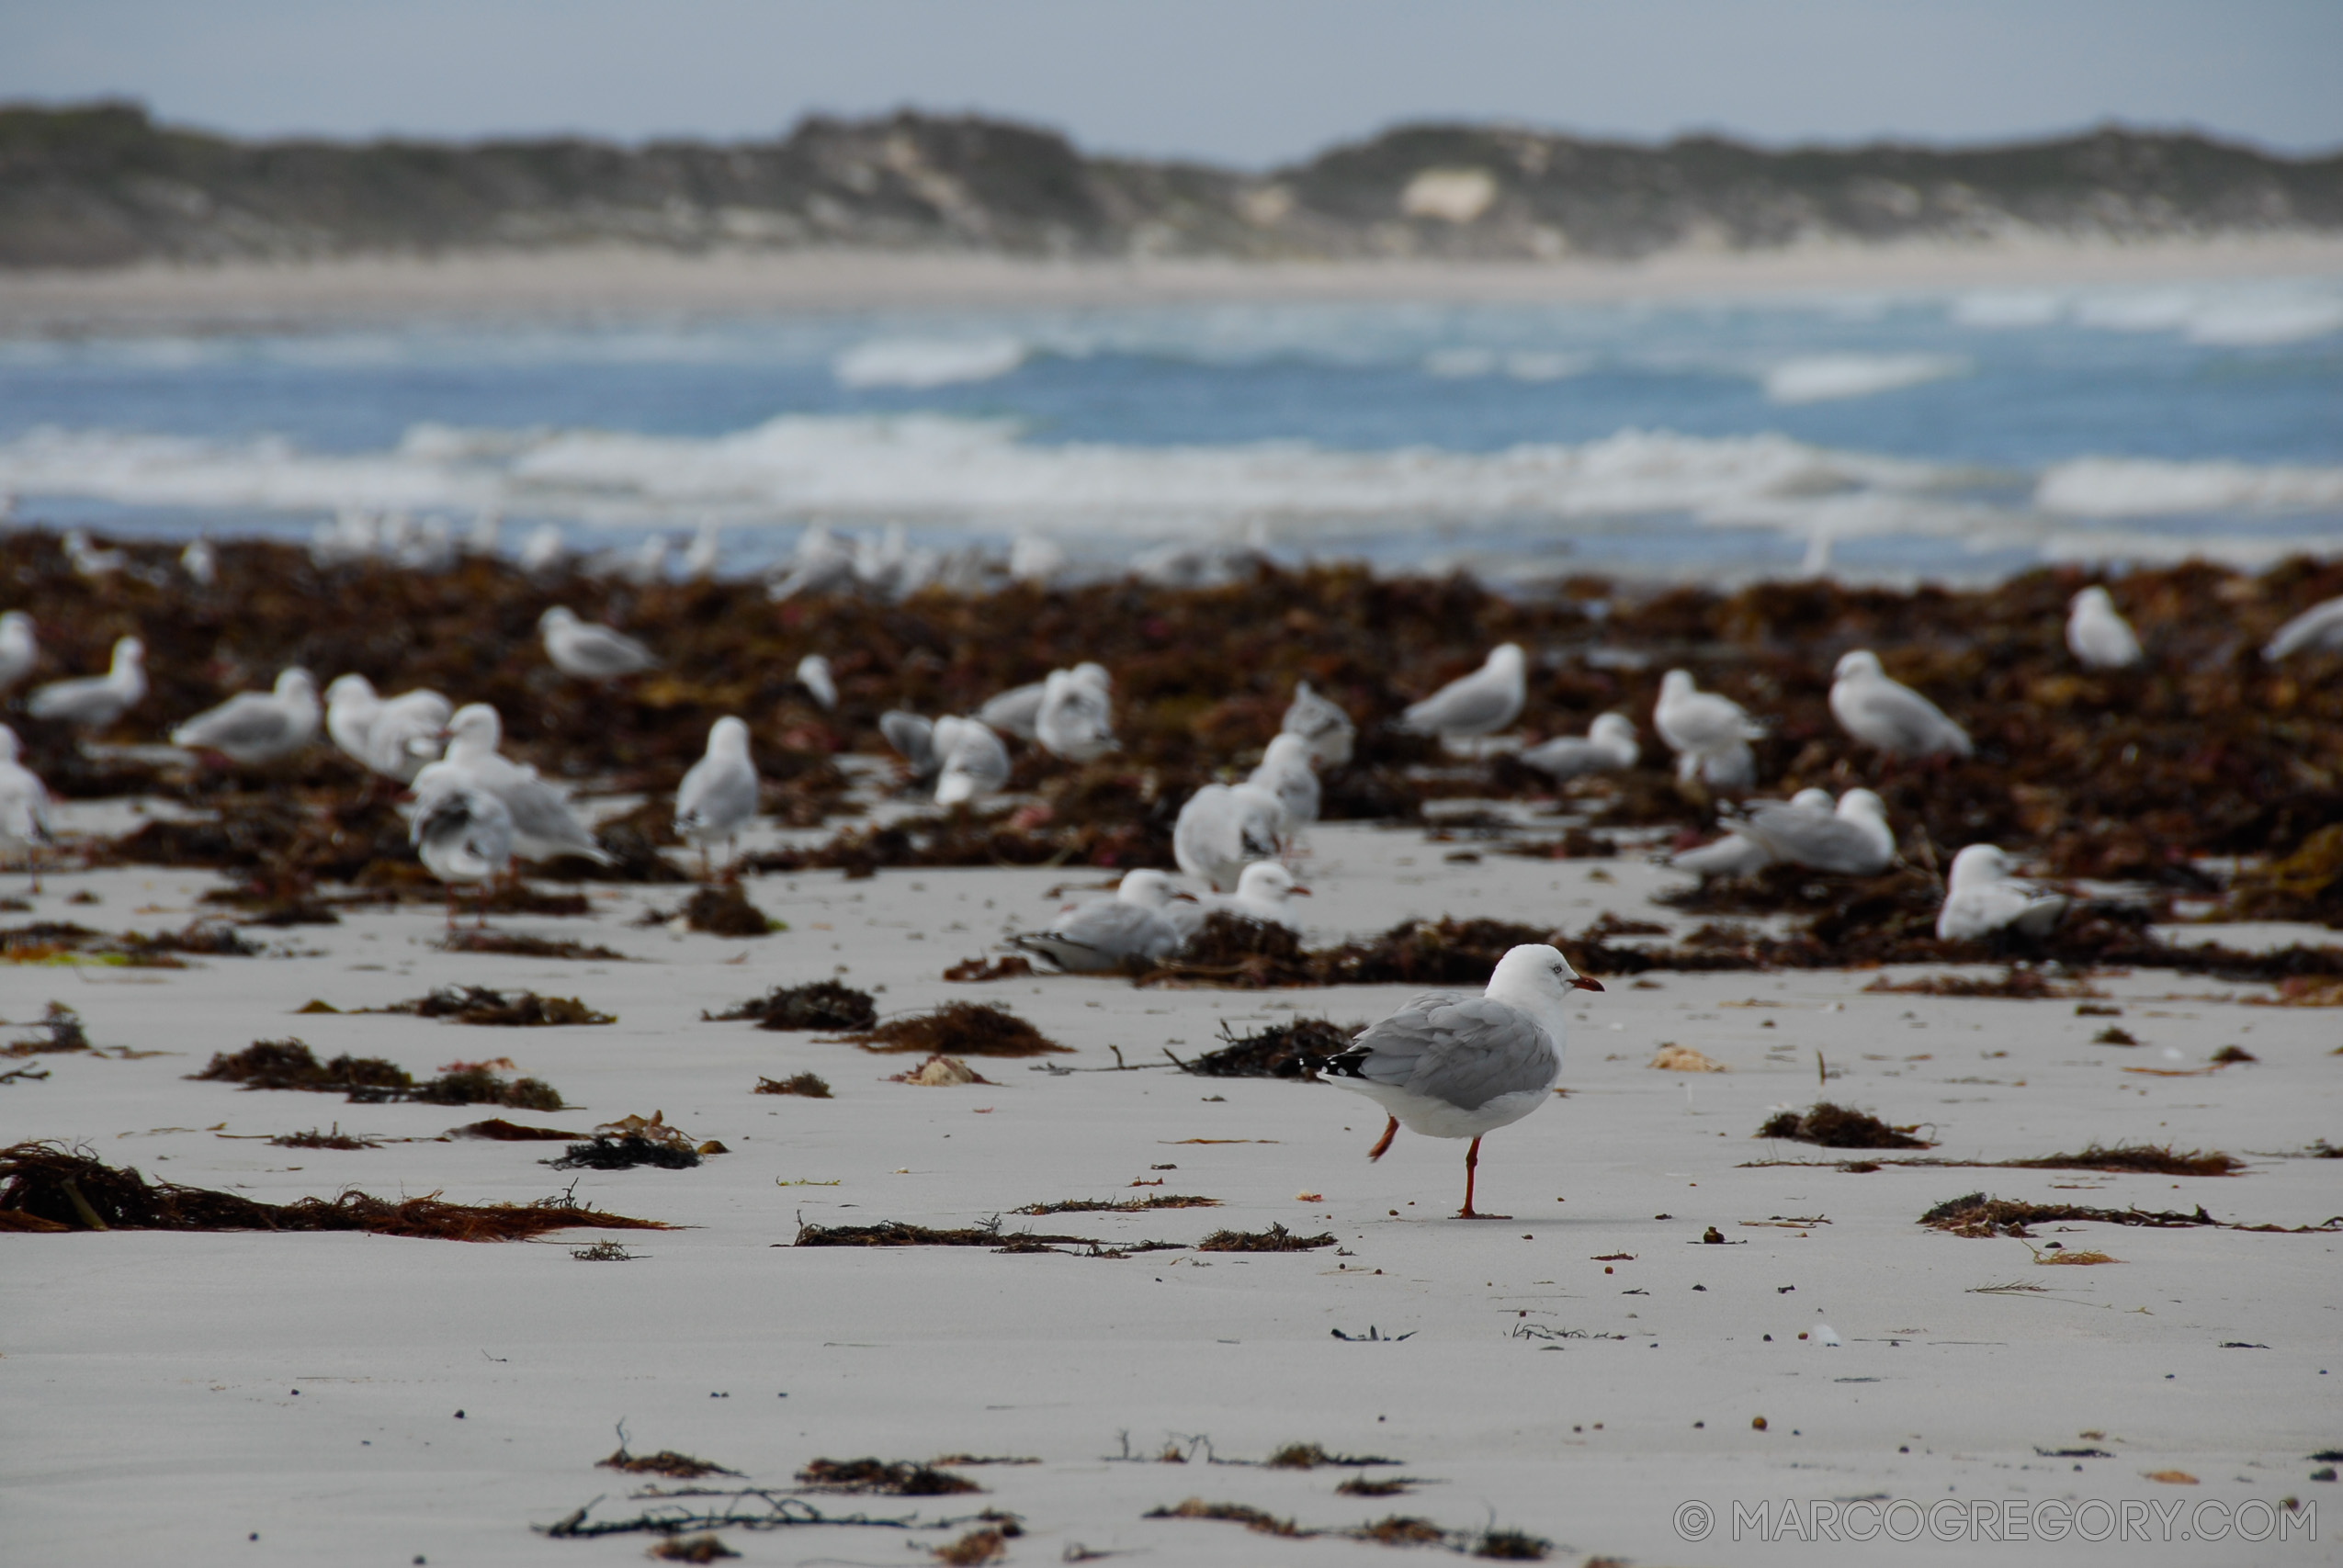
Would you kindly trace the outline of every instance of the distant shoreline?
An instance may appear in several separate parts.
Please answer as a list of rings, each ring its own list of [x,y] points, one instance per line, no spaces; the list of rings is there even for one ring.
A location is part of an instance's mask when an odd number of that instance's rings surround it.
[[[1330,302],[1591,303],[1708,297],[2062,287],[2343,276],[2343,237],[2285,236],[2136,242],[2022,240],[1982,244],[1844,243],[1742,252],[1678,249],[1632,262],[1245,262],[1211,260],[1038,261],[989,254],[839,251],[680,253],[626,247],[461,253],[436,258],[374,256],[276,264],[143,265],[110,270],[0,272],[0,337],[309,330],[387,321],[704,318],[769,313],[1100,308],[1183,304]]]

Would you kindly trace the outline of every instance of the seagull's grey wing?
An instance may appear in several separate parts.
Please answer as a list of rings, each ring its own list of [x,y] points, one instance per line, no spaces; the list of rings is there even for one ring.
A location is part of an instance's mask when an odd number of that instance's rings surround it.
[[[1551,1086],[1555,1070],[1555,1043],[1541,1024],[1522,1010],[1486,997],[1423,998],[1361,1034],[1353,1051],[1370,1050],[1372,1066],[1361,1075],[1466,1111],[1503,1095],[1541,1090]],[[1412,1064],[1404,1077],[1393,1076],[1402,1059]]]
[[[1012,770],[1005,746],[990,728],[980,724],[973,728],[963,727],[945,766],[978,781],[989,788],[996,788],[1006,782]]]
[[[1036,728],[1046,690],[1044,683],[1036,682],[1001,693],[986,702],[978,711],[976,717],[994,730],[1004,730],[1028,741],[1036,739]]]
[[[1177,944],[1177,934],[1156,910],[1114,898],[1099,898],[1077,907],[1052,922],[1051,934],[1116,958],[1128,954],[1160,956]]]
[[[744,765],[737,757],[713,759],[704,758],[688,771],[678,789],[673,820],[680,830],[698,829],[728,836],[754,816],[758,799],[758,779],[753,765]]]
[[[1520,761],[1561,781],[1602,772],[1616,771],[1620,765],[1616,757],[1607,749],[1582,738],[1562,737],[1521,752]]]
[[[1517,707],[1508,683],[1485,671],[1460,679],[1405,710],[1402,720],[1404,728],[1420,732],[1473,731],[1498,728],[1511,717]]]
[[[647,647],[636,639],[605,626],[586,626],[576,629],[576,649],[585,660],[603,670],[617,673],[632,672],[655,666],[659,661]]]
[[[584,825],[576,818],[561,792],[531,774],[524,774],[500,784],[495,791],[510,814],[515,836],[560,853],[575,853],[604,862],[609,859]]]
[[[2306,647],[2332,648],[2343,646],[2343,596],[2320,603],[2294,617],[2281,627],[2262,651],[2265,660],[2275,661]]]
[[[1778,860],[1822,871],[1860,874],[1882,868],[1876,843],[1861,830],[1842,819],[1770,801],[1751,810],[1737,830],[1759,842]]]
[[[108,714],[116,706],[114,694],[104,677],[81,677],[52,682],[36,689],[26,701],[27,712],[33,716],[79,722],[88,716]]]
[[[1691,872],[1704,877],[1715,876],[1748,877],[1772,863],[1773,856],[1764,845],[1735,830],[1712,843],[1675,854],[1668,863],[1674,869]]]
[[[1902,754],[1922,754],[1950,750],[1966,756],[1972,749],[1968,735],[1927,697],[1898,682],[1883,679],[1862,682],[1847,697],[1851,730],[1883,750]]]
[[[266,750],[283,745],[294,728],[290,714],[273,698],[245,692],[183,724],[172,732],[174,740],[179,745],[207,748],[229,753]]]
[[[916,776],[924,776],[934,772],[939,764],[934,750],[932,720],[897,709],[881,715],[879,726],[886,739],[902,756]]]

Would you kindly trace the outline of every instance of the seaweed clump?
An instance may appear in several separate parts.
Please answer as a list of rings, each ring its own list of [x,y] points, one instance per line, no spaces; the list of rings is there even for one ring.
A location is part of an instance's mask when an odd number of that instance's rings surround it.
[[[1913,1135],[1912,1129],[1894,1127],[1874,1116],[1830,1102],[1820,1102],[1803,1113],[1787,1110],[1774,1114],[1758,1130],[1757,1137],[1798,1141],[1833,1148],[1862,1149],[1930,1148],[1935,1145]]]
[[[1323,1020],[1294,1020],[1239,1038],[1232,1034],[1224,1020],[1220,1032],[1230,1043],[1181,1064],[1183,1071],[1205,1077],[1251,1077],[1296,1079],[1312,1076],[1306,1059],[1331,1055],[1349,1047],[1357,1027],[1345,1028]]]
[[[2223,916],[2228,919],[2303,921],[2343,930],[2343,822],[2320,829],[2287,855],[2241,872],[2232,884]]]
[[[12,1216],[6,1228],[203,1231],[360,1231],[374,1234],[472,1241],[520,1240],[562,1228],[667,1229],[663,1224],[603,1213],[560,1195],[530,1204],[459,1204],[444,1201],[436,1194],[389,1201],[349,1190],[332,1200],[307,1198],[282,1206],[221,1191],[168,1183],[149,1183],[135,1168],[112,1168],[85,1152],[52,1143],[26,1143],[0,1151],[0,1215]]]
[[[759,937],[787,929],[785,923],[772,919],[752,903],[738,882],[725,882],[698,888],[676,909],[648,911],[637,923],[645,927],[668,925],[680,920],[688,931],[727,937]]]
[[[648,1120],[634,1114],[597,1127],[590,1141],[572,1145],[561,1157],[545,1162],[554,1168],[625,1169],[645,1165],[670,1169],[696,1168],[704,1155],[727,1152],[720,1144],[712,1142],[696,1145],[681,1130],[664,1122],[662,1111],[656,1111]]]
[[[611,1024],[617,1021],[616,1015],[601,1012],[574,998],[541,996],[530,990],[505,992],[478,986],[458,986],[437,988],[426,996],[372,1010],[444,1020],[461,1024],[501,1027],[538,1027]]]
[[[217,1053],[203,1071],[188,1076],[197,1080],[241,1083],[248,1089],[276,1089],[344,1093],[354,1103],[402,1101],[449,1105],[486,1103],[529,1111],[560,1111],[565,1106],[558,1092],[537,1077],[503,1078],[487,1064],[455,1063],[438,1077],[420,1082],[388,1060],[339,1055],[322,1064],[300,1039],[257,1042],[239,1053]]]
[[[1277,1252],[1310,1250],[1336,1245],[1336,1238],[1330,1234],[1305,1236],[1293,1235],[1280,1223],[1273,1223],[1267,1230],[1258,1233],[1247,1233],[1224,1229],[1214,1232],[1196,1245],[1199,1251]]]
[[[763,997],[717,1013],[703,1012],[703,1020],[713,1021],[753,1021],[760,1029],[777,1031],[850,1031],[869,1029],[877,1022],[875,1003],[871,994],[832,981],[823,981],[774,989]]]
[[[819,1099],[832,1099],[832,1090],[826,1080],[810,1072],[803,1072],[780,1080],[760,1075],[757,1085],[752,1092],[773,1095],[790,1095]]]
[[[1071,1050],[1047,1038],[1030,1023],[1007,1010],[989,1004],[952,1000],[926,1012],[906,1015],[864,1030],[848,1037],[866,1050],[883,1054],[903,1053],[1011,1057],[1068,1053]]]
[[[976,1483],[951,1472],[914,1461],[884,1461],[870,1457],[843,1462],[817,1457],[797,1473],[797,1480],[809,1489],[845,1494],[873,1494],[901,1496],[937,1496],[981,1492]]]
[[[54,1000],[48,1003],[43,1017],[25,1025],[38,1032],[0,1046],[0,1055],[17,1056],[90,1051],[92,1044],[78,1013],[71,1007]]]

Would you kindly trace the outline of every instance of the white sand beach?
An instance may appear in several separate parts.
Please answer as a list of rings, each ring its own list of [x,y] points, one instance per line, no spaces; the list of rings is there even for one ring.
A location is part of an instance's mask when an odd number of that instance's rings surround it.
[[[895,871],[753,879],[750,896],[788,931],[737,941],[635,925],[675,893],[595,890],[593,919],[498,923],[612,946],[633,962],[590,964],[444,954],[428,907],[266,933],[276,954],[165,971],[85,966],[0,970],[0,1013],[23,1024],[53,998],[78,1010],[101,1052],[40,1056],[50,1077],[0,1086],[0,1142],[63,1137],[155,1178],[279,1201],[342,1191],[531,1201],[570,1186],[547,1144],[432,1141],[489,1112],[188,1082],[213,1053],[288,1036],[421,1072],[503,1055],[576,1107],[515,1120],[571,1129],[651,1111],[731,1150],[693,1169],[581,1173],[578,1200],[688,1229],[608,1233],[636,1261],[576,1261],[593,1229],[510,1246],[335,1235],[15,1234],[0,1240],[0,1363],[11,1562],[571,1564],[635,1562],[656,1536],[556,1540],[534,1532],[592,1502],[591,1519],[623,1519],[687,1484],[594,1468],[616,1448],[679,1450],[741,1472],[676,1506],[724,1506],[737,1487],[783,1488],[812,1459],[1012,1457],[1038,1462],[961,1466],[980,1496],[808,1498],[826,1514],[918,1518],[918,1528],[721,1530],[748,1563],[925,1562],[989,1507],[1021,1518],[1012,1562],[1113,1552],[1178,1563],[1386,1562],[1394,1549],[1334,1534],[1285,1540],[1213,1519],[1143,1517],[1201,1497],[1328,1532],[1406,1515],[1453,1531],[1516,1529],[1556,1542],[1556,1561],[1764,1563],[2039,1561],[2025,1531],[2070,1517],[2062,1561],[2285,1563],[2331,1560],[2343,1506],[2309,1456],[2343,1443],[2337,1234],[2040,1225],[2034,1240],[1956,1238],[1915,1221],[1967,1191],[2314,1227],[2343,1207],[2332,1162],[2296,1156],[2343,1127],[2334,1012],[2247,1005],[2267,990],[2140,974],[2099,981],[2138,1048],[2100,1047],[2073,1001],[1957,1000],[1867,991],[1877,972],[1621,977],[1578,1010],[1559,1100],[1485,1145],[1479,1201],[1510,1221],[1457,1222],[1462,1146],[1408,1135],[1374,1165],[1375,1106],[1320,1084],[1187,1077],[1157,1065],[1279,1019],[1378,1017],[1404,988],[1230,992],[1060,976],[953,986],[939,971],[1047,917],[1052,871]],[[1454,863],[1418,832],[1334,825],[1315,832],[1313,941],[1448,912],[1583,926],[1603,911],[1683,922],[1647,900],[1667,874],[1636,860]],[[912,1061],[698,1014],[835,973],[894,1013],[964,998],[1010,1006],[1074,1054],[973,1064],[994,1086],[915,1087],[883,1080]],[[1841,1172],[1842,1152],[1751,1138],[1771,1108],[1815,1101],[1828,1096],[1930,1132],[1937,1158],[2001,1160],[2134,1141],[2235,1153],[2249,1169],[2222,1179],[1960,1168]],[[1331,1234],[1338,1247],[1281,1254],[1002,1255],[978,1248],[792,1249],[800,1224],[975,1224],[999,1213],[1004,1228],[1189,1244],[1220,1226]],[[400,1016],[291,1016],[307,1000],[376,1007],[456,982],[536,988],[616,1012],[610,1027],[481,1030]],[[175,928],[209,878],[139,868],[55,875],[25,919]],[[1350,1469],[1251,1465],[1291,1443],[1395,1461],[1364,1473],[1417,1478],[1399,1496],[1338,1495]],[[1815,1503],[1907,1504],[1868,1544],[1809,1540]],[[1222,1208],[1018,1218],[1019,1205],[1163,1193],[1209,1196]],[[359,1151],[280,1149],[256,1138],[328,1125],[408,1141]],[[1730,1070],[1689,1076],[1647,1066],[1663,1042],[1695,1047]],[[759,1075],[825,1077],[834,1100],[753,1095]],[[2051,1242],[2121,1259],[2100,1267],[2043,1267]],[[2223,941],[2314,940],[2322,932],[2224,928]],[[2258,1061],[2195,1073],[2228,1043]]]

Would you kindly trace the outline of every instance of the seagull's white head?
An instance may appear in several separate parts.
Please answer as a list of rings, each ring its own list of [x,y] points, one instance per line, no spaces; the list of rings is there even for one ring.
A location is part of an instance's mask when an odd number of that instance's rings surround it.
[[[1239,876],[1237,897],[1252,901],[1281,904],[1291,895],[1309,896],[1311,890],[1297,884],[1285,866],[1274,861],[1262,861],[1247,864]]]
[[[747,759],[750,753],[750,731],[744,721],[736,716],[725,716],[716,720],[710,728],[706,753],[710,757]]]
[[[1844,654],[1836,664],[1834,674],[1834,681],[1876,678],[1883,674],[1881,663],[1875,653],[1867,649],[1855,649]]]
[[[1638,742],[1637,731],[1632,721],[1624,716],[1613,713],[1605,713],[1596,717],[1589,728],[1590,739],[1612,747],[1635,747]]]
[[[132,670],[141,666],[144,653],[143,643],[138,637],[131,636],[119,638],[112,649],[112,668],[117,671]]]
[[[279,672],[274,686],[274,694],[279,698],[304,698],[314,703],[316,697],[316,691],[312,676],[304,669],[297,666],[288,668]]]
[[[1295,734],[1281,733],[1271,740],[1264,753],[1262,767],[1281,773],[1295,770],[1310,771],[1312,764],[1312,753],[1307,741]]]
[[[25,611],[12,610],[0,614],[0,641],[29,640],[34,628],[32,617]]]
[[[1696,687],[1692,675],[1687,671],[1676,668],[1666,672],[1661,682],[1661,702],[1679,700],[1694,694]]]
[[[1484,667],[1489,671],[1518,675],[1525,667],[1525,654],[1523,649],[1518,644],[1509,642],[1499,646],[1488,655]]]
[[[1837,802],[1836,814],[1842,818],[1862,818],[1884,822],[1887,814],[1884,799],[1874,792],[1865,788],[1854,788],[1845,792]]]
[[[2092,611],[2112,613],[2114,608],[2111,597],[2104,586],[2093,585],[2077,592],[2070,602],[2070,608],[2077,612]]]
[[[575,613],[565,605],[555,605],[549,608],[541,615],[539,622],[540,629],[548,632],[568,629],[579,625],[579,619]]]
[[[1111,675],[1103,665],[1093,661],[1083,661],[1076,665],[1070,672],[1073,679],[1104,694],[1110,692],[1112,688]]]
[[[1143,868],[1128,872],[1118,885],[1117,897],[1121,901],[1151,908],[1166,908],[1179,897],[1179,891],[1169,874],[1161,870]]]
[[[482,703],[472,703],[457,709],[447,722],[447,732],[450,741],[449,753],[452,758],[460,751],[464,756],[476,756],[494,752],[500,744],[502,734],[501,719],[494,706]]]
[[[1948,886],[1956,892],[1965,887],[1985,886],[2006,880],[2013,868],[2010,857],[1998,846],[1986,843],[1966,846],[1955,855],[1949,871]]]
[[[1832,812],[1836,804],[1828,791],[1820,788],[1806,788],[1794,793],[1789,803],[1793,807],[1826,814]]]
[[[20,743],[13,729],[4,724],[0,724],[0,762],[14,762],[19,754]]]
[[[328,704],[336,705],[377,700],[378,694],[368,679],[361,674],[346,673],[330,683],[324,694]]]
[[[1564,1039],[1563,1009],[1572,989],[1602,991],[1602,984],[1579,975],[1560,951],[1545,944],[1522,944],[1512,948],[1498,962],[1485,994],[1530,1014],[1545,1027],[1558,1050]]]

